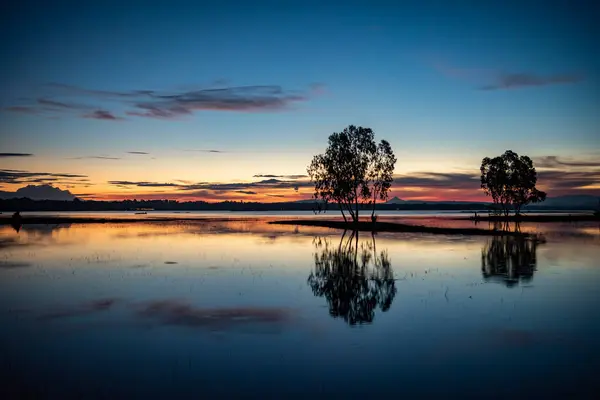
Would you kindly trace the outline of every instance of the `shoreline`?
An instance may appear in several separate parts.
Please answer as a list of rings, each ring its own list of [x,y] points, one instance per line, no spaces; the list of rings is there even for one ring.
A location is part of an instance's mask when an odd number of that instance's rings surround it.
[[[343,221],[319,220],[278,220],[268,222],[269,224],[278,225],[293,225],[304,226],[321,227],[344,230],[364,231],[373,232],[390,232],[413,233],[425,233],[434,234],[457,235],[486,236],[517,236],[526,237],[531,235],[526,233],[506,231],[502,230],[491,230],[476,228],[447,228],[387,222],[369,222],[347,223]]]
[[[515,216],[484,216],[456,217],[451,219],[456,220],[466,220],[476,222],[541,222],[539,223],[548,222],[592,222],[596,221],[600,222],[600,217],[593,214],[586,214],[580,215],[574,214],[576,215],[522,215],[517,217]]]

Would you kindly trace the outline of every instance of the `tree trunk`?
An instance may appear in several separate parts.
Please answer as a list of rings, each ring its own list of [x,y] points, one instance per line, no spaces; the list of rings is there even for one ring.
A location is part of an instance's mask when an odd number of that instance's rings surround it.
[[[345,203],[346,207],[353,221],[355,221],[355,217],[356,218],[352,208],[352,204],[350,203]]]
[[[358,199],[358,195],[356,187],[355,189],[355,223],[358,223],[359,221],[359,214]]]
[[[374,222],[374,217],[376,201],[376,191],[374,188],[373,203],[371,218],[371,221]]]
[[[338,201],[338,205],[342,214],[343,218],[345,223],[347,223],[347,219],[345,214],[341,203],[339,202]]]

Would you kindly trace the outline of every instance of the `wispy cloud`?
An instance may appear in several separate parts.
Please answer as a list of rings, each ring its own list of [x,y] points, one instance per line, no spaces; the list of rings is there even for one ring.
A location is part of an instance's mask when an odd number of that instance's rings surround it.
[[[296,175],[285,175],[265,174],[257,174],[252,177],[259,178],[280,178],[293,180],[306,178],[309,176],[300,174]]]
[[[301,181],[270,179],[264,179],[264,180],[252,182],[238,182],[224,183],[198,182],[194,183],[188,180],[176,180],[177,183],[167,182],[134,181],[122,180],[114,180],[107,182],[119,188],[154,187],[158,188],[165,187],[174,189],[170,194],[173,198],[203,198],[215,200],[227,200],[228,196],[243,195],[258,195],[262,194],[266,191],[270,191],[268,197],[284,197],[283,194],[272,193],[279,191],[289,191],[293,190],[295,195],[298,191],[300,187],[308,187],[313,185],[306,181]],[[147,197],[147,192],[142,195]]]
[[[262,112],[280,111],[290,109],[294,104],[307,101],[311,95],[316,95],[324,89],[324,84],[313,84],[303,91],[288,90],[276,85],[233,86],[195,90],[164,92],[149,90],[118,91],[89,89],[60,83],[54,83],[45,86],[45,90],[53,91],[52,97],[45,97],[36,99],[33,104],[19,104],[3,109],[8,111],[35,114],[42,113],[46,111],[55,113],[68,112],[75,110],[93,110],[80,116],[87,118],[115,121],[124,119],[108,109],[73,103],[63,99],[68,96],[85,97],[105,103],[112,102],[129,108],[126,114],[130,116],[145,117],[161,119],[171,119],[189,115],[201,111]]]
[[[112,160],[118,160],[122,159],[118,157],[102,156],[83,156],[79,157],[75,157],[67,158],[68,159],[76,160],[89,159],[93,159]]]
[[[58,95],[73,95],[106,98],[135,98],[144,95],[151,95],[155,93],[153,90],[117,91],[89,89],[67,84],[59,83],[50,83],[44,86],[47,88],[55,90]]]
[[[524,87],[529,87],[544,86],[562,84],[569,84],[578,83],[584,79],[581,75],[570,74],[542,75],[531,73],[505,73],[497,76],[494,82],[491,84],[481,87],[481,90],[489,91],[494,90],[512,89]]]
[[[131,181],[110,181],[107,183],[114,185],[121,186],[125,186],[148,187],[180,187],[181,185],[173,183],[148,182],[144,181],[139,182]]]
[[[424,61],[446,77],[468,81],[475,83],[479,82],[478,88],[485,91],[502,90],[529,87],[536,87],[563,84],[572,84],[580,82],[584,80],[584,76],[580,74],[567,73],[546,75],[534,72],[516,72],[504,71],[499,68],[465,68],[453,66],[438,59],[433,60],[429,58]],[[481,83],[489,82],[485,84]]]
[[[424,172],[420,172],[409,175],[403,175],[395,177],[394,180],[393,185],[397,187],[418,187],[437,188],[460,189],[468,189],[477,190],[480,186],[479,176],[474,174],[466,173],[446,173]]]
[[[5,111],[28,114],[38,114],[39,112],[37,108],[28,106],[12,106],[4,108]]]
[[[20,170],[1,169],[0,172],[0,183],[4,183],[15,184],[35,182],[37,183],[47,181],[53,181],[57,178],[87,178],[86,175],[63,173],[35,172]]]
[[[34,155],[30,153],[29,153],[0,153],[0,158],[19,157],[30,157]]]
[[[195,152],[212,153],[226,153],[226,151],[211,149],[185,149],[182,151],[191,152]]]
[[[216,183],[200,183],[183,186],[182,189],[189,191],[201,190],[222,191],[251,190],[258,189],[293,189],[298,186],[308,187],[313,185],[309,182],[287,181],[276,179],[266,179],[261,181],[251,182]]]
[[[286,109],[294,103],[308,100],[306,95],[284,90],[281,86],[273,85],[269,86],[255,86],[233,87],[192,91],[174,94],[150,94],[151,99],[134,104],[137,110],[127,112],[128,115],[157,118],[173,118],[191,114],[196,111],[243,111],[247,112],[258,111],[270,111]]]
[[[290,323],[293,315],[290,310],[279,308],[241,308],[203,309],[190,304],[171,299],[152,301],[139,306],[137,316],[167,326],[179,326],[191,328],[201,328],[213,330],[232,331],[240,329],[246,326],[269,325],[282,327]]]
[[[130,154],[137,155],[148,155],[151,153],[140,151],[129,151],[126,153]]]
[[[535,159],[535,166],[543,168],[560,168],[565,166],[570,167],[600,167],[600,161],[590,160],[583,161],[569,160],[562,159],[557,156],[543,156]]]
[[[50,110],[62,109],[73,110],[88,110],[92,108],[91,106],[87,105],[60,101],[48,98],[38,98],[36,102],[40,105],[45,106],[45,109]]]
[[[105,110],[95,110],[94,112],[87,114],[86,114],[82,117],[90,119],[106,120],[115,121],[120,120],[124,120],[124,118],[116,116],[110,112]]]

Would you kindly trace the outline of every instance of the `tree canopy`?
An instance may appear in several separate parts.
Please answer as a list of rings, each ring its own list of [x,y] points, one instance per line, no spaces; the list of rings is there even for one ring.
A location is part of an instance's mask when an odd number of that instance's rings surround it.
[[[532,161],[528,156],[521,156],[510,150],[508,150],[500,156],[492,158],[487,157],[482,160],[481,169],[481,186],[485,194],[492,197],[494,203],[499,205],[504,214],[507,216],[511,209],[518,215],[520,214],[522,207],[528,204],[544,201],[546,197],[546,193],[536,188],[537,180],[537,173]]]
[[[338,205],[346,222],[345,212],[349,213],[355,223],[359,218],[359,208],[367,204],[372,205],[372,217],[374,217],[375,204],[377,200],[386,201],[393,179],[393,173],[396,159],[389,143],[383,140],[376,144],[372,129],[350,125],[341,132],[330,135],[328,141],[328,147],[324,153],[315,156],[307,170],[310,178],[315,185],[314,197],[327,203],[334,202]]]

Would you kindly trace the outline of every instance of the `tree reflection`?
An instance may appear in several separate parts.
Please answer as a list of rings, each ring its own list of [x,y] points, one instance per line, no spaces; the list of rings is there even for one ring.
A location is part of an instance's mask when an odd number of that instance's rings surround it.
[[[325,297],[329,306],[329,313],[334,318],[342,318],[350,325],[370,323],[374,320],[375,311],[378,307],[384,312],[389,310],[396,293],[395,281],[391,264],[387,251],[383,250],[378,253],[376,248],[374,236],[371,241],[365,241],[359,244],[358,232],[353,232],[347,239],[345,231],[337,248],[327,239],[315,238],[314,243],[316,250],[314,255],[315,267],[309,276],[307,280],[315,296]]]
[[[537,266],[537,259],[536,254],[538,245],[543,244],[542,238],[534,238],[519,236],[494,236],[482,249],[482,273],[485,280],[497,281],[505,283],[509,288],[517,285],[521,282],[528,282],[532,280]]]

